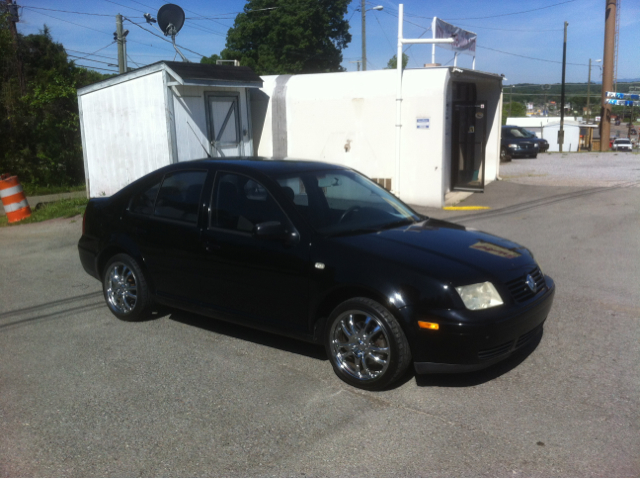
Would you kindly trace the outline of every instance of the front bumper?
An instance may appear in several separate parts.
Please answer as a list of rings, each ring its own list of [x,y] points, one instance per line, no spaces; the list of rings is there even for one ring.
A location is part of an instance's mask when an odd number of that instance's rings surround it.
[[[529,157],[533,155],[535,155],[539,152],[539,148],[524,149],[520,149],[508,148],[508,153],[511,157],[516,158],[524,158]]]
[[[456,373],[476,371],[490,366],[505,359],[517,350],[535,342],[542,333],[543,325],[551,308],[555,292],[555,284],[551,278],[545,276],[546,288],[533,299],[523,304],[513,304],[499,311],[485,310],[474,318],[470,318],[468,312],[450,311],[438,314],[442,318],[441,329],[437,331],[414,329],[415,333],[412,337],[412,349],[415,370],[418,374],[437,373]],[[478,319],[481,315],[486,317]]]

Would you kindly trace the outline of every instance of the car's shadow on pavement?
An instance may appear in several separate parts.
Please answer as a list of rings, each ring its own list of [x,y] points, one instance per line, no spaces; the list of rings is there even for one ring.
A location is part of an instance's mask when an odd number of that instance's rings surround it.
[[[177,310],[161,309],[158,314],[163,316],[167,316],[172,320],[218,334],[228,336],[245,341],[248,341],[265,346],[286,351],[319,360],[329,361],[323,346],[255,329],[245,326],[235,324],[189,312]]]
[[[240,325],[235,324],[184,311],[167,309],[162,308],[155,313],[156,317],[167,317],[172,320],[218,334],[223,335],[304,356],[326,362],[329,369],[331,367],[323,346],[305,342],[301,340],[290,338]],[[417,375],[411,365],[402,378],[390,386],[387,390],[393,390],[415,379],[416,386],[423,387],[448,387],[455,388],[476,386],[490,381],[504,375],[518,366],[536,349],[544,334],[543,330],[536,338],[504,360],[483,370],[467,373]]]

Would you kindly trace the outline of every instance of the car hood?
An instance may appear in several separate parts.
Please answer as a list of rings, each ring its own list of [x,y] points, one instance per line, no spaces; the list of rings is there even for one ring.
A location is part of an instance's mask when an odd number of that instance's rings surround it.
[[[346,243],[357,249],[365,249],[377,257],[402,262],[413,269],[423,269],[433,272],[431,266],[437,260],[442,266],[456,264],[466,271],[475,270],[484,276],[497,277],[504,281],[512,279],[514,270],[527,270],[535,267],[535,262],[529,250],[523,246],[508,240],[446,221],[428,219],[409,226],[390,229],[362,235],[338,238],[342,244]]]

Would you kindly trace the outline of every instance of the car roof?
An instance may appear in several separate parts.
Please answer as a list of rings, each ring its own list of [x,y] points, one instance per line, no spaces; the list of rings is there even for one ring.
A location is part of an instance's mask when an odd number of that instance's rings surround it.
[[[206,164],[217,168],[226,166],[231,167],[239,167],[256,170],[268,174],[273,174],[314,171],[342,169],[347,170],[350,168],[334,164],[324,162],[295,159],[290,159],[259,157],[227,157],[225,158],[205,158],[198,160],[191,160],[179,164],[183,165]]]

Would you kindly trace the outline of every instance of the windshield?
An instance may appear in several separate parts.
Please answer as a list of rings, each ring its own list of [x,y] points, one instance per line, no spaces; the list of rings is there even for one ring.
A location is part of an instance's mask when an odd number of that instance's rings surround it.
[[[423,218],[387,191],[372,181],[353,171],[336,170],[334,171],[309,172],[274,177],[285,193],[293,202],[296,208],[319,233],[330,235],[355,234],[375,231],[415,223]]]
[[[618,139],[620,140],[615,140],[615,143],[620,144],[630,144],[630,140],[626,139]]]

